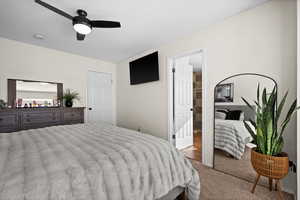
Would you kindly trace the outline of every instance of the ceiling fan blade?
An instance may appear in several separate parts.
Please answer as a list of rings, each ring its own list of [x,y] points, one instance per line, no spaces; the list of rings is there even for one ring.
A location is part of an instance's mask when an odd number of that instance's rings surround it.
[[[73,20],[73,16],[69,15],[69,14],[64,12],[64,11],[58,9],[40,0],[35,0],[35,2],[46,8],[47,8],[58,14],[63,16],[71,20]]]
[[[120,28],[121,26],[120,22],[108,21],[103,21],[100,20],[96,21],[91,21],[91,23],[92,27],[99,28]]]
[[[77,34],[77,40],[79,41],[83,41],[85,39],[85,35],[78,33]]]

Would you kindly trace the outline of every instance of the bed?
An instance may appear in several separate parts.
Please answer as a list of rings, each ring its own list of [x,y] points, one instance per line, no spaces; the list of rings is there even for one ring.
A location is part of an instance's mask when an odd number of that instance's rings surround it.
[[[251,136],[244,126],[243,121],[225,120],[216,119],[215,122],[215,148],[222,150],[229,154],[236,159],[241,159],[244,153],[245,152],[246,144],[250,143],[252,140]]]
[[[250,134],[245,127],[243,120],[237,120],[219,119],[215,118],[215,130],[214,143],[214,147],[223,151],[227,153],[234,158],[240,160],[244,154],[246,146],[248,143],[252,142],[252,138]],[[249,120],[254,120],[255,116],[253,112],[249,107],[245,106],[233,105],[228,106],[217,106],[215,110],[220,110],[224,109],[231,110],[238,110],[242,111],[243,115],[243,119],[249,124],[249,126],[253,128]]]
[[[184,190],[189,200],[199,199],[200,183],[198,172],[194,169],[190,161],[166,141],[152,136],[103,123],[83,124],[51,127],[17,132],[0,134],[0,200],[71,200],[75,199],[86,200],[167,200]]]

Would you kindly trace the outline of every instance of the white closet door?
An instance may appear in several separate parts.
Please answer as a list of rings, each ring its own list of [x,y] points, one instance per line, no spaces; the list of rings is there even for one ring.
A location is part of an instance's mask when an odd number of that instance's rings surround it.
[[[113,123],[112,92],[112,75],[108,73],[88,72],[88,122],[95,122],[102,121],[110,123]]]
[[[175,112],[174,110],[175,118],[175,126],[176,144],[176,148],[181,149],[188,147],[193,145],[193,110],[192,112],[193,104],[193,67],[189,63],[189,57],[184,58],[176,59],[174,64],[175,72],[174,81],[175,87],[174,96],[174,100]]]

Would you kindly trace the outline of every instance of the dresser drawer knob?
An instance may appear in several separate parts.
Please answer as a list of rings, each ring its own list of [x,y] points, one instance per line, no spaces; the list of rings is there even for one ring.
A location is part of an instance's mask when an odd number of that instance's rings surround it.
[[[28,119],[25,121],[29,122],[32,120]]]
[[[5,119],[1,118],[0,117],[0,121],[3,121]]]

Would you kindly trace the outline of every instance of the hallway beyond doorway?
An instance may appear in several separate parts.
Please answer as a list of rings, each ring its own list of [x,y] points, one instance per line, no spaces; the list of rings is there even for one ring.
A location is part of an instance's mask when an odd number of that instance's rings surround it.
[[[187,158],[197,161],[202,162],[202,144],[202,134],[199,130],[195,130],[194,133],[193,138],[194,136],[194,142],[193,146],[191,146],[181,150],[181,152],[183,152]]]

